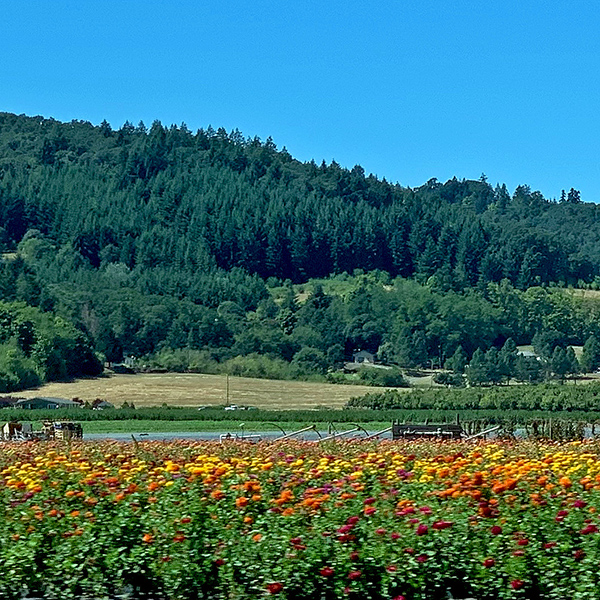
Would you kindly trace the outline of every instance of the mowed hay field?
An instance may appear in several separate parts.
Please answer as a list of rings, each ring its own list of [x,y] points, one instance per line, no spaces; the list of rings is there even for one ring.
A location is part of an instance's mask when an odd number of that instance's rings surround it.
[[[339,409],[352,397],[384,389],[354,385],[340,385],[295,381],[270,380],[234,377],[229,377],[229,400],[227,400],[227,377],[222,375],[188,374],[169,373],[163,374],[114,375],[92,379],[84,379],[66,383],[50,383],[35,389],[13,394],[22,397],[43,397],[79,398],[85,401],[91,401],[100,398],[120,407],[123,402],[134,403],[135,407],[168,405],[172,406],[189,407],[230,404],[249,405],[267,409],[307,409],[323,406]]]

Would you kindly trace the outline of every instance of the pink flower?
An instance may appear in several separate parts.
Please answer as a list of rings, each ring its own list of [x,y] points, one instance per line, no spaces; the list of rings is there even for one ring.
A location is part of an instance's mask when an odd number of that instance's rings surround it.
[[[352,516],[348,518],[346,522],[349,525],[353,525],[357,523],[360,519],[358,516]]]
[[[586,502],[579,499],[573,502],[573,507],[578,508],[582,508],[586,506],[587,506],[587,502]]]
[[[393,565],[389,565],[387,568],[387,571],[390,572],[396,572],[397,570],[397,566]]]
[[[424,554],[420,554],[422,555],[417,556],[416,559],[417,562],[422,563],[426,562],[428,560],[428,556]]]
[[[368,505],[372,504],[376,502],[376,498],[371,497],[364,499],[364,505]]]
[[[511,587],[515,590],[518,590],[523,588],[525,584],[525,582],[519,579],[515,579],[510,582]]]
[[[573,554],[574,560],[578,562],[582,560],[585,556],[585,551],[581,549],[577,549]]]
[[[358,570],[356,571],[352,571],[348,574],[348,578],[353,581],[358,579],[361,577],[362,573],[362,572]]]
[[[419,508],[419,510],[424,514],[431,514],[432,512],[431,508],[428,506],[424,506]]]
[[[428,531],[428,526],[424,524],[420,524],[417,529],[416,531],[416,535],[419,536],[425,535]]]
[[[346,534],[350,532],[352,530],[353,526],[351,525],[344,525],[338,529],[337,532],[340,534]]]
[[[436,522],[432,524],[432,528],[436,530],[441,530],[452,527],[453,526],[453,522],[451,522],[442,520]]]
[[[391,599],[394,600],[406,600],[405,596],[402,595],[398,595]]]
[[[398,533],[397,532],[393,532],[390,537],[391,537],[392,540],[397,540],[401,538],[401,535]]]

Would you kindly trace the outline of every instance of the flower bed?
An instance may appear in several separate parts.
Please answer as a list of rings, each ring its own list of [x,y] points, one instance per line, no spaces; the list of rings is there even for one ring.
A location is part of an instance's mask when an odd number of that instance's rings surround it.
[[[133,596],[183,600],[195,598],[236,599],[264,598],[421,600],[470,597],[487,600],[508,598],[593,599],[600,597],[600,518],[600,447],[594,443],[555,445],[537,442],[463,443],[426,441],[381,444],[350,442],[322,445],[292,442],[251,445],[178,442],[130,444],[80,442],[68,447],[55,444],[5,444],[0,459],[0,599],[20,598],[24,592],[49,598],[105,598],[126,592]]]

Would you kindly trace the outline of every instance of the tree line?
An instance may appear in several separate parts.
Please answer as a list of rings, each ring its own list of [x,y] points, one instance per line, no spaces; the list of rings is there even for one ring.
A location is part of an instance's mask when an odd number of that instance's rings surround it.
[[[547,336],[551,354],[558,352],[551,374],[562,373],[569,347],[599,336],[596,304],[569,291],[569,286],[597,289],[600,278],[600,229],[596,205],[585,204],[573,188],[556,202],[522,184],[510,195],[505,185],[491,186],[483,176],[479,181],[433,179],[414,189],[366,174],[360,165],[348,170],[335,163],[301,163],[270,139],[246,138],[238,131],[207,128],[192,132],[186,127],[124,123],[118,130],[105,122],[98,126],[82,121],[65,122],[0,113],[0,298],[8,302],[24,302],[73,325],[103,359],[116,363],[130,355],[156,367],[216,371],[226,363],[237,373],[292,377],[316,374],[324,377],[351,358],[353,350],[368,349],[385,362],[403,367],[442,366],[459,351],[474,381],[507,377],[506,372],[481,374],[511,338],[517,344],[531,344],[535,336]],[[515,359],[510,377],[520,377],[536,365]]]

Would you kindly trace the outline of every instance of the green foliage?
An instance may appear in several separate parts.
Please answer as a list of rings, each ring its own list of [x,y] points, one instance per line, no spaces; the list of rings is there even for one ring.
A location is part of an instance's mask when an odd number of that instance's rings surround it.
[[[593,285],[600,273],[600,231],[594,206],[583,203],[575,189],[557,205],[523,184],[511,196],[503,184],[493,188],[484,180],[432,180],[412,190],[368,175],[358,166],[350,170],[332,164],[301,163],[269,140],[246,139],[238,132],[208,129],[192,133],[184,126],[110,126],[74,121],[70,123],[0,113],[0,243],[0,300],[25,302],[71,322],[105,359],[115,363],[130,355],[169,369],[211,371],[232,360],[234,371],[309,377],[338,367],[357,349],[367,349],[389,363],[409,367],[443,367],[461,374],[479,349],[486,356],[469,367],[472,384],[502,383],[511,378],[536,382],[550,370],[520,359],[513,348],[503,348],[506,340],[534,345],[539,355],[549,362],[557,345],[565,349],[600,334],[599,307],[552,285]],[[25,321],[14,339],[26,357],[33,357],[40,379],[55,379],[99,370],[91,354],[58,335],[31,341]],[[587,366],[598,363],[590,347],[583,358]],[[83,365],[73,365],[66,355],[85,357]]]
[[[64,320],[19,302],[10,303],[0,301],[0,390],[4,392],[13,391],[36,386],[43,382],[63,379],[81,375],[97,375],[102,371],[102,367],[92,350],[89,341],[83,333]]]
[[[409,382],[405,379],[401,370],[396,368],[390,369],[382,369],[365,367],[359,370],[358,373],[359,380],[363,383],[369,385],[385,387],[408,387],[410,386]]]
[[[483,410],[512,411],[516,410],[527,411],[576,411],[593,413],[600,410],[600,383],[591,383],[586,385],[569,386],[552,384],[482,388],[413,390],[409,393],[393,391],[370,393],[363,397],[352,398],[346,405],[350,408],[392,409],[445,410],[464,411]]]
[[[597,370],[600,366],[600,343],[594,335],[591,335],[586,341],[583,348],[581,359],[581,367],[584,372],[592,372]]]

